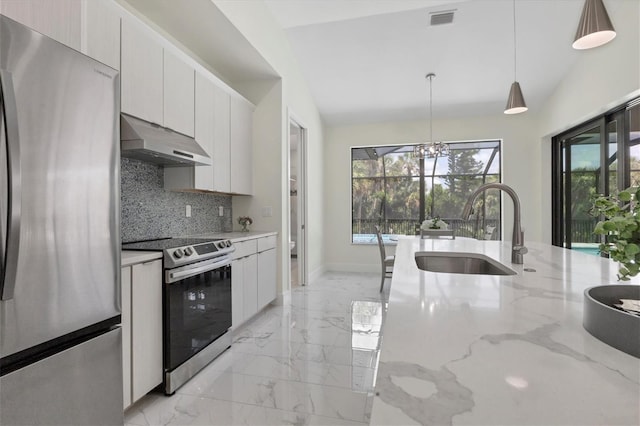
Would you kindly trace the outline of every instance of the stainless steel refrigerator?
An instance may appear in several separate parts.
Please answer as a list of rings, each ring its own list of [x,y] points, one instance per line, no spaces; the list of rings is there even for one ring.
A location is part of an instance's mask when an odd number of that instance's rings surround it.
[[[120,322],[119,185],[119,75],[116,71],[5,17],[0,15],[0,392],[0,425],[67,425],[122,424],[122,359]]]

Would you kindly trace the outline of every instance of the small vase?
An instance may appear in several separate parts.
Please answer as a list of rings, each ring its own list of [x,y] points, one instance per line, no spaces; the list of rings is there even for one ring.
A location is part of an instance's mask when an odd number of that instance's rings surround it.
[[[247,223],[243,223],[242,225],[242,229],[240,229],[244,232],[248,232],[249,230],[248,225]]]

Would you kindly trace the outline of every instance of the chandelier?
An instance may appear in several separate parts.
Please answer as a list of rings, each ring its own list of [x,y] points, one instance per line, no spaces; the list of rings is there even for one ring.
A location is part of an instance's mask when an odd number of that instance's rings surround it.
[[[414,156],[419,159],[440,157],[449,155],[450,151],[448,144],[441,142],[434,142],[432,132],[432,80],[435,76],[435,73],[430,73],[425,76],[429,81],[429,142],[425,144],[414,145]]]

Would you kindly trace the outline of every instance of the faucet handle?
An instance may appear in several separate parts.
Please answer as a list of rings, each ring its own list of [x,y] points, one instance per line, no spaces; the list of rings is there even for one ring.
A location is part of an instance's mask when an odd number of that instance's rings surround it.
[[[525,246],[513,246],[513,251],[518,253],[522,255],[528,253],[528,248]]]

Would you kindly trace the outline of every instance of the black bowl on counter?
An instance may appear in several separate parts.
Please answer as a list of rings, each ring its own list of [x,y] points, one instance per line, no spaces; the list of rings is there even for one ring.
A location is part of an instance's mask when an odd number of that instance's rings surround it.
[[[635,357],[640,358],[640,316],[629,313],[613,306],[619,304],[621,299],[627,299],[640,300],[640,285],[621,285],[613,284],[593,287],[584,290],[583,327],[592,335],[603,342],[611,346]]]

